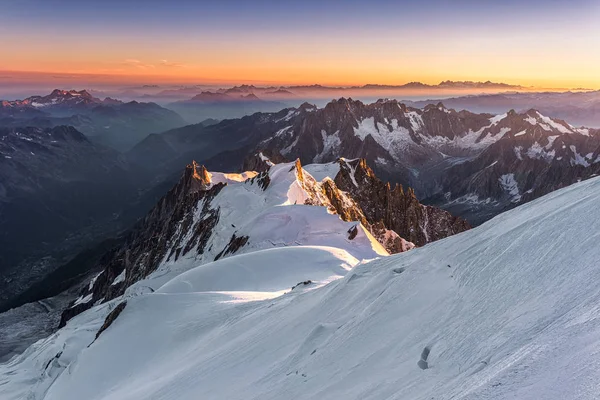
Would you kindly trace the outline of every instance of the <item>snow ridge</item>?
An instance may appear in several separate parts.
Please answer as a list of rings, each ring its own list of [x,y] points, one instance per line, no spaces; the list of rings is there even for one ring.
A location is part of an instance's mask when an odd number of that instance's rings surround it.
[[[472,230],[406,253],[360,264],[348,270],[348,255],[336,255],[323,248],[293,249],[305,255],[286,255],[290,247],[242,255],[198,267],[166,283],[156,292],[129,298],[123,312],[94,343],[94,335],[114,303],[97,306],[73,319],[64,329],[32,346],[21,356],[0,367],[0,388],[3,398],[41,400],[97,399],[102,400],[151,398],[159,400],[197,398],[199,393],[209,398],[314,399],[358,398],[371,400],[384,398],[431,399],[596,399],[597,351],[600,346],[600,319],[598,315],[600,270],[595,265],[600,256],[600,234],[589,218],[598,216],[599,177],[567,187],[505,213]],[[275,298],[263,295],[281,287],[273,270],[293,270],[285,264],[290,261],[307,268],[320,256],[328,270],[345,276],[313,290],[310,278]]]

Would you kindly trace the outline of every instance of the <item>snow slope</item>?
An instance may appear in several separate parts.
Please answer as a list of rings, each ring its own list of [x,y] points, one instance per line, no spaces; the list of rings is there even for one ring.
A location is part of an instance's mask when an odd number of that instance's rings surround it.
[[[292,290],[276,298],[260,301],[236,301],[235,295],[214,293],[213,289],[250,289],[237,285],[247,279],[225,279],[224,286],[214,286],[219,274],[209,263],[176,278],[154,293],[132,297],[118,319],[88,348],[110,302],[79,315],[55,335],[32,346],[25,354],[0,367],[0,398],[11,399],[273,399],[596,399],[600,389],[600,267],[599,231],[593,221],[600,217],[597,205],[600,194],[600,179],[596,178],[567,187],[505,213],[472,230],[410,251],[356,266],[342,278],[315,290]],[[228,265],[251,280],[254,273],[262,281],[272,252],[237,255],[235,264],[247,258],[250,270]],[[293,257],[310,264],[316,256],[307,254],[327,250],[308,248],[306,256]],[[257,285],[256,289],[274,291],[282,282],[273,277],[274,284]],[[334,257],[335,273],[343,272],[338,265],[348,256]],[[307,275],[323,276],[318,270]],[[292,248],[276,249],[285,253]]]
[[[308,246],[296,246],[287,248],[274,248],[231,257],[201,266],[182,274],[170,281],[159,289],[158,293],[181,293],[233,291],[260,292],[277,292],[284,289],[288,289],[298,283],[309,279],[316,284],[327,283],[344,276],[348,270],[357,265],[359,261],[344,250],[330,247]]]
[[[211,202],[210,207],[219,210],[219,223],[212,233],[203,253],[192,251],[176,259],[172,258],[163,260],[158,268],[145,280],[137,283],[128,289],[129,293],[139,293],[141,287],[150,287],[155,290],[174,277],[194,267],[214,260],[216,255],[227,246],[233,235],[250,237],[248,243],[239,249],[237,253],[247,253],[276,247],[297,246],[326,246],[344,250],[360,260],[369,260],[389,254],[381,244],[357,221],[342,221],[338,214],[332,214],[323,206],[304,205],[305,200],[311,198],[311,194],[306,192],[297,178],[293,163],[281,163],[273,166],[269,172],[270,184],[265,190],[255,184],[250,184],[243,179],[256,176],[256,172],[246,172],[242,174],[227,174],[216,172],[209,172],[212,184],[227,182],[227,184]],[[201,204],[194,209],[194,221],[200,221],[205,217]],[[316,170],[339,168],[336,163],[322,165],[317,164],[309,166]],[[350,241],[348,232],[357,225],[358,230],[356,237]],[[303,168],[307,178],[313,177]],[[191,239],[191,232],[187,232],[187,238]]]

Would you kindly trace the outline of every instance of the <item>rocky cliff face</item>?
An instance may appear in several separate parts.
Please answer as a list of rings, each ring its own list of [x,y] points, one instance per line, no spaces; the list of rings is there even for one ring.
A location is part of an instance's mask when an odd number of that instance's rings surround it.
[[[470,229],[470,225],[462,218],[453,216],[449,213],[437,208],[422,205],[415,196],[414,192],[410,187],[405,191],[401,185],[397,185],[392,189],[390,183],[386,183],[377,178],[364,159],[359,159],[348,161],[341,159],[340,164],[340,171],[334,180],[338,187],[348,193],[360,206],[369,222],[374,223],[381,221],[383,225],[397,233],[402,237],[418,246]]]
[[[574,128],[564,121],[548,118],[533,109],[521,114],[511,111],[498,123],[499,128],[508,131],[503,139],[492,144],[477,156],[448,168],[445,174],[447,178],[441,186],[439,194],[433,198],[433,203],[441,205],[461,215],[466,212],[474,216],[476,222],[481,222],[494,214],[531,200],[558,189],[600,173],[600,137],[596,131],[584,128]]]
[[[131,292],[133,286],[142,279],[168,275],[170,270],[186,268],[246,251],[290,245],[327,245],[331,243],[342,243],[359,257],[370,257],[409,250],[414,247],[468,229],[468,224],[444,211],[421,205],[410,189],[405,195],[400,186],[392,190],[375,176],[364,160],[340,160],[330,164],[302,166],[300,162],[275,164],[263,154],[258,154],[255,165],[264,171],[239,174],[212,173],[194,162],[187,166],[179,182],[126,237],[124,242],[105,254],[99,263],[103,270],[80,294],[79,299],[62,314],[61,326],[74,316],[98,303],[107,301]],[[323,175],[315,178],[309,171]]]
[[[206,243],[219,219],[219,211],[210,207],[210,202],[221,190],[226,185],[221,183],[212,186],[206,169],[194,162],[187,166],[179,183],[166,194],[144,219],[137,224],[128,234],[123,244],[105,254],[100,262],[104,269],[81,295],[89,297],[88,301],[77,304],[63,312],[60,326],[64,326],[67,320],[92,306],[96,302],[108,301],[123,294],[127,287],[155,271],[162,260],[175,260],[191,251],[203,254]],[[201,208],[202,220],[194,221],[194,211],[197,207]]]
[[[367,229],[380,244],[385,248],[388,253],[392,254],[412,249],[416,246],[402,237],[395,231],[387,227],[383,220],[374,218],[368,218],[365,213],[362,206],[352,194],[339,188],[335,181],[329,178],[325,178],[321,182],[317,182],[312,176],[304,173],[301,165],[299,159],[295,162],[294,168],[298,176],[298,180],[306,192],[312,195],[306,199],[304,204],[310,205],[327,207],[330,212],[338,215],[344,221],[354,221],[358,222]],[[340,166],[340,170],[335,177],[336,181],[342,174],[342,166],[346,165],[346,161],[341,158],[338,162]],[[347,232],[351,240],[356,233],[355,227]],[[379,204],[375,207],[382,207],[384,204]]]

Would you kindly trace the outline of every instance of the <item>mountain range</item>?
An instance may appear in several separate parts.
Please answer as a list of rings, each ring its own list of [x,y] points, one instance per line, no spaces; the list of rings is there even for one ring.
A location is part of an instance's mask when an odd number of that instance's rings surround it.
[[[369,84],[358,86],[341,87],[318,85],[320,84],[308,85],[282,86],[278,87],[263,87],[251,85],[242,85],[229,88],[221,88],[216,91],[217,93],[234,94],[241,94],[272,95],[276,94],[285,96],[294,95],[302,95],[308,92],[314,95],[318,92],[338,92],[362,90],[390,90],[421,89],[425,90],[448,89],[478,89],[509,90],[525,89],[523,86],[487,81],[483,82],[467,81],[455,81],[447,80],[434,85],[417,82],[410,82],[405,84],[395,85]]]
[[[132,162],[148,166],[155,173],[171,171],[189,159],[201,160],[213,168],[239,171],[242,158],[259,151],[277,153],[290,160],[298,158],[304,163],[331,162],[340,157],[365,158],[382,179],[414,188],[417,197],[441,207],[451,209],[477,224],[504,210],[597,173],[600,139],[599,130],[573,127],[564,121],[547,117],[535,110],[518,113],[513,110],[497,115],[451,110],[441,103],[428,105],[421,109],[409,107],[394,100],[381,100],[368,105],[356,100],[340,98],[321,108],[305,103],[297,108],[288,108],[275,113],[258,113],[238,119],[227,120],[209,127],[194,125],[150,136],[127,153]]]
[[[187,100],[183,100],[167,104],[166,107],[175,111],[188,121],[195,123],[211,118],[217,119],[238,118],[258,112],[265,112],[276,111],[286,107],[286,104],[279,102],[278,99],[266,99],[260,98],[252,92],[238,92],[232,89],[222,92],[216,92],[204,91]]]
[[[4,128],[0,145],[2,183],[0,192],[3,235],[2,273],[5,284],[3,304],[21,304],[7,301],[18,296],[32,284],[65,263],[79,251],[129,227],[177,182],[182,166],[195,158],[209,169],[239,173],[262,170],[252,160],[261,152],[277,163],[299,159],[302,165],[334,163],[341,158],[362,159],[383,182],[402,185],[415,200],[444,209],[477,225],[508,209],[599,173],[600,134],[598,130],[573,127],[564,121],[547,117],[534,109],[523,112],[512,111],[497,115],[452,110],[440,102],[417,109],[392,100],[382,100],[369,104],[342,97],[321,108],[308,104],[271,113],[257,113],[237,119],[207,122],[150,135],[126,154],[120,154],[93,141],[73,128]],[[402,238],[419,246],[427,242],[423,236],[400,227],[387,222],[387,229],[395,230]],[[87,97],[70,96],[74,105],[88,102]],[[387,220],[392,217],[377,213],[377,219]],[[37,298],[29,293],[22,301]]]
[[[441,102],[415,106],[385,99],[367,103],[349,98],[334,99],[322,107],[308,104],[217,121],[211,120],[147,135],[129,151],[118,152],[70,125],[94,124],[91,110],[108,107],[136,114],[117,100],[96,98],[80,92],[61,92],[2,105],[4,114],[16,125],[0,128],[0,231],[0,294],[0,394],[8,399],[126,398],[205,395],[220,398],[260,397],[339,398],[374,391],[356,386],[355,370],[376,384],[376,396],[423,398],[470,395],[476,398],[537,397],[549,387],[568,399],[584,390],[578,378],[596,371],[580,364],[581,359],[592,361],[588,352],[570,354],[569,342],[585,350],[597,294],[593,286],[596,233],[590,220],[599,188],[600,130],[576,126],[532,108],[491,113],[456,110]],[[263,101],[248,86],[230,90],[200,93],[186,102],[197,107]],[[237,365],[253,366],[251,373],[236,374]],[[554,385],[558,372],[569,384]],[[350,367],[329,371],[341,360]],[[38,127],[18,126],[31,119]]]
[[[474,112],[482,112],[498,114],[510,109],[522,110],[524,111],[533,108],[548,116],[565,120],[576,126],[585,126],[600,128],[600,91],[584,90],[586,91],[550,92],[510,92],[491,94],[482,94],[448,98],[442,100],[446,106],[457,109],[465,109]],[[440,100],[424,100],[422,101],[405,101],[406,104],[419,108]]]
[[[186,125],[185,121],[176,113],[153,103],[141,103],[134,101],[125,103],[108,97],[102,100],[93,96],[85,90],[78,91],[57,89],[45,96],[32,96],[23,100],[7,101],[0,101],[0,127],[15,127],[30,126],[47,128],[63,125],[73,126],[94,140],[120,151],[127,150],[152,132],[161,132],[172,128]]]
[[[409,187],[406,191],[400,186],[393,188],[379,180],[363,160],[340,159],[333,163],[302,166],[300,161],[276,164],[260,152],[251,161],[257,170],[234,174],[209,172],[206,168],[195,163],[188,165],[181,179],[131,231],[122,245],[110,251],[100,260],[99,265],[103,270],[90,285],[84,287],[78,300],[63,314],[61,326],[74,316],[98,303],[123,295],[130,286],[152,274],[161,276],[157,282],[164,282],[165,277],[197,265],[232,255],[276,247],[300,245],[319,245],[342,247],[348,241],[350,254],[360,259],[402,252],[469,229],[469,223],[442,210],[420,204]],[[146,287],[159,286],[145,282]]]
[[[210,85],[170,86],[151,85],[153,86],[94,92],[99,96],[142,101],[151,101],[184,114],[185,119],[192,123],[200,121],[204,118],[212,117],[220,119],[238,117],[255,112],[272,112],[290,106],[297,106],[305,101],[317,104],[321,106],[333,98],[346,97],[358,98],[364,101],[371,101],[381,98],[401,98],[410,96],[412,98],[426,98],[426,96],[456,96],[464,94],[499,93],[510,91],[528,92],[535,89],[529,87],[488,81],[453,81],[448,80],[435,84],[427,84],[420,82],[412,82],[397,85],[371,84],[352,86],[330,86],[317,84],[309,85],[290,85],[268,86],[245,84],[228,87]],[[194,97],[201,94],[206,102],[210,94],[223,94],[229,96],[222,98],[229,103],[230,113],[224,106],[217,108],[213,105],[214,116],[207,112],[199,117],[182,107],[178,102],[188,102]],[[263,102],[251,106],[246,99],[246,114],[241,114],[240,104],[234,108],[233,99],[242,102],[241,96],[254,95]],[[218,96],[212,96],[212,102],[218,101]]]

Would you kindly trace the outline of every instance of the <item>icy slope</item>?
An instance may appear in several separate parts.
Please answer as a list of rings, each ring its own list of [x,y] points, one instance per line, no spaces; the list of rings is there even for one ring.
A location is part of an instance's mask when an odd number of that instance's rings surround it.
[[[325,283],[341,278],[353,267],[360,262],[344,250],[328,247],[295,246],[288,248],[274,248],[231,257],[201,266],[182,274],[170,281],[159,289],[158,293],[184,293],[230,291],[264,292],[277,291],[288,289],[298,283],[310,279],[314,284]]]
[[[318,182],[298,163],[271,164],[268,172],[247,171],[241,174],[210,172],[195,163],[188,165],[180,181],[128,235],[125,243],[107,254],[97,266],[103,269],[99,276],[79,293],[79,298],[62,314],[61,327],[69,319],[100,302],[106,302],[124,295],[140,294],[155,290],[176,276],[192,268],[232,255],[277,247],[298,246],[326,246],[342,249],[360,260],[369,260],[389,254],[386,248],[397,251],[397,244],[405,244],[404,250],[415,247],[384,227],[369,223],[358,206],[346,193],[336,188],[331,178]]]
[[[599,231],[597,227],[600,179],[592,179],[553,193],[504,214],[475,229],[411,251],[354,267],[345,277],[315,290],[294,290],[272,300],[235,303],[223,293],[193,291],[207,289],[193,284],[183,287],[181,283],[203,273],[196,269],[171,281],[156,293],[130,298],[124,312],[90,347],[78,346],[84,336],[91,341],[95,332],[88,333],[95,308],[71,320],[66,328],[11,363],[0,366],[0,398],[61,399],[315,399],[595,399],[600,391],[600,267]],[[42,349],[63,342],[62,355]],[[261,260],[255,252],[252,263],[256,269]],[[25,397],[28,390],[37,390],[38,396]],[[48,362],[52,365],[43,373],[39,370]],[[50,386],[44,397],[42,388]]]

